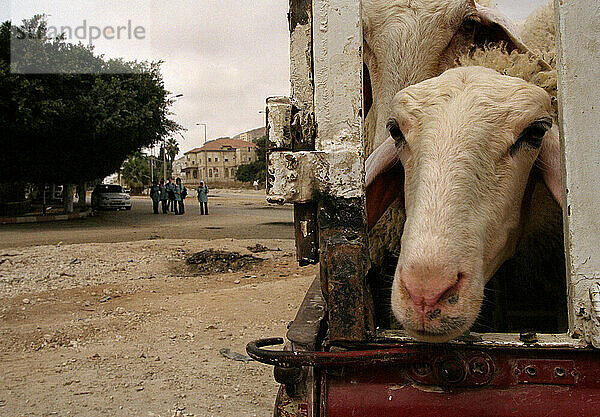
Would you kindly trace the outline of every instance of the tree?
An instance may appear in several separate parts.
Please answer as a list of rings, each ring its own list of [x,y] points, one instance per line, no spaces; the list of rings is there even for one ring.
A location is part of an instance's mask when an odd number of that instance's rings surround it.
[[[166,151],[166,156],[168,157],[169,161],[170,170],[172,171],[173,167],[173,163],[176,156],[179,153],[180,149],[178,145],[178,142],[172,137],[167,140],[165,145]]]
[[[256,180],[260,182],[264,182],[266,177],[266,136],[262,136],[261,138],[257,139],[255,143],[257,146],[256,150],[257,160],[247,164],[240,165],[236,171],[236,180],[244,182],[252,182]]]
[[[149,163],[149,158],[139,152],[135,152],[125,161],[121,172],[121,176],[124,182],[133,190],[140,191],[150,184],[151,180],[151,175]]]
[[[47,36],[47,26],[43,16],[36,16],[17,27],[6,21],[0,28],[0,122],[6,142],[0,155],[0,177],[7,182],[21,181],[66,184],[102,178],[119,170],[123,162],[131,153],[160,142],[163,138],[176,132],[182,128],[169,118],[169,107],[172,103],[165,88],[160,71],[160,62],[126,62],[120,59],[104,60],[102,56],[94,55],[92,47],[67,44],[61,37],[52,39]],[[50,67],[64,72],[59,74],[18,74],[10,71],[10,41],[24,33],[35,41],[23,45],[17,59],[12,62],[13,70],[26,72],[32,70],[42,61]],[[83,71],[96,73],[92,74],[75,73]]]

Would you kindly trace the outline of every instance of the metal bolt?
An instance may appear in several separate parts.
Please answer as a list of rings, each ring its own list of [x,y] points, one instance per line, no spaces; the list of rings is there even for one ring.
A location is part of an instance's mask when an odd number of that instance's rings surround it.
[[[471,373],[476,374],[482,375],[482,374],[486,373],[486,364],[480,360],[476,360],[471,363]]]
[[[524,343],[536,343],[538,340],[536,332],[529,331],[525,331],[520,333],[520,340]]]
[[[413,366],[413,371],[419,376],[425,376],[431,373],[431,366],[427,363],[418,363]]]
[[[532,366],[527,366],[525,369],[525,371],[528,375],[532,377],[536,376],[537,372],[537,370]]]
[[[457,383],[463,380],[465,376],[465,370],[463,365],[461,361],[457,359],[448,359],[441,363],[439,370],[439,375],[445,382],[450,383]]]

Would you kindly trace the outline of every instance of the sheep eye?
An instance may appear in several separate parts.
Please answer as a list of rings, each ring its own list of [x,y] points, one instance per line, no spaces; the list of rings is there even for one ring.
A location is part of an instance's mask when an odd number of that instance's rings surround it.
[[[474,32],[477,23],[474,19],[470,18],[467,18],[469,19],[464,20],[461,27],[462,27],[462,30],[468,33],[470,33]]]
[[[388,131],[393,139],[397,142],[402,142],[405,140],[402,132],[399,127],[398,123],[395,119],[391,119],[387,122],[386,126]]]
[[[525,129],[524,130],[514,144],[511,146],[510,151],[511,156],[514,156],[519,149],[524,146],[527,146],[534,149],[541,148],[542,140],[546,133],[552,126],[552,120],[543,119],[534,122]]]

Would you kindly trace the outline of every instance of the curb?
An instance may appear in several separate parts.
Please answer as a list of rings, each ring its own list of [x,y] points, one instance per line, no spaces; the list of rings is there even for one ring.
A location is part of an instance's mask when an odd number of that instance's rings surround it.
[[[6,224],[29,223],[36,223],[56,221],[70,220],[75,219],[80,219],[88,217],[92,215],[92,211],[90,210],[84,212],[78,213],[74,213],[58,215],[36,216],[9,217],[0,217],[0,224]]]

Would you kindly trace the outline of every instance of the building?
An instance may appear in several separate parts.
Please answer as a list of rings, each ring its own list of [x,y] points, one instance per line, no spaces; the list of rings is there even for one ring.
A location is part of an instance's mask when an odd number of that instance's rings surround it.
[[[193,149],[184,153],[185,163],[184,171],[185,173],[185,185],[189,188],[196,188],[200,180],[203,180],[209,184],[217,182],[231,182],[235,181],[235,173],[239,165],[246,164],[257,160],[256,149],[256,145],[250,142],[227,138],[222,138],[207,142],[203,147]]]
[[[183,157],[176,159],[173,161],[172,170],[172,177],[175,178],[181,178],[183,182],[184,181],[186,177],[185,178],[186,172],[185,173],[186,162],[186,158],[184,155]]]
[[[259,127],[239,134],[233,137],[232,139],[241,140],[243,141],[255,143],[256,140],[266,134],[266,130],[265,127]]]

